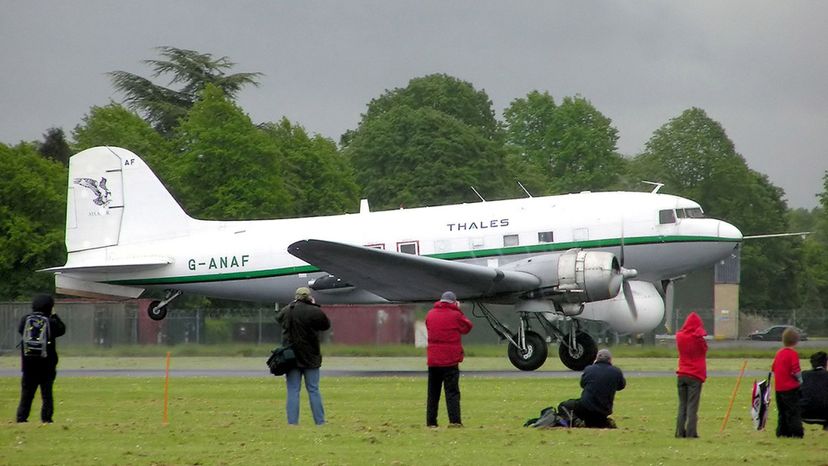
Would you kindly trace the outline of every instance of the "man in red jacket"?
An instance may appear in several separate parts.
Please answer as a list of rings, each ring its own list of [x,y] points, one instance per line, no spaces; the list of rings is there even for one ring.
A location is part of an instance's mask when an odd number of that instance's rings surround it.
[[[697,438],[698,411],[702,386],[706,379],[706,355],[708,347],[705,337],[707,335],[701,319],[695,312],[691,312],[686,319],[684,325],[676,334],[676,344],[679,356],[677,373],[678,379],[677,383],[679,400],[676,434],[677,438]]]
[[[460,404],[459,375],[459,363],[463,361],[464,355],[461,339],[461,335],[468,334],[473,326],[471,322],[463,313],[460,308],[455,294],[447,290],[428,313],[425,320],[428,337],[427,355],[428,375],[428,390],[426,419],[428,427],[437,427],[437,415],[441,392],[441,388],[445,386],[446,402],[450,427],[462,427]]]

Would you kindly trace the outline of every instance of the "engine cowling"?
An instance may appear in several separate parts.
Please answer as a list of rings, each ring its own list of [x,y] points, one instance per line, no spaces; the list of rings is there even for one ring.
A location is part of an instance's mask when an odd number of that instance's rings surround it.
[[[538,290],[532,293],[531,298],[544,298],[572,304],[607,300],[617,296],[622,286],[623,278],[621,268],[617,259],[613,253],[594,251],[586,251],[579,249],[571,249],[561,253],[540,255],[512,264],[508,268],[533,274],[542,281]]]

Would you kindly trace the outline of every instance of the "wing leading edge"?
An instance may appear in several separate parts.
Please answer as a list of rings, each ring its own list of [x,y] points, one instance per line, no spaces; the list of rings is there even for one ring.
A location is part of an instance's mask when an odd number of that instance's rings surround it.
[[[292,243],[287,249],[289,253],[359,288],[364,289],[391,301],[428,301],[437,299],[444,290],[453,290],[460,299],[474,299],[532,290],[539,286],[541,280],[531,273],[504,270],[483,266],[395,252],[322,240],[309,239]]]

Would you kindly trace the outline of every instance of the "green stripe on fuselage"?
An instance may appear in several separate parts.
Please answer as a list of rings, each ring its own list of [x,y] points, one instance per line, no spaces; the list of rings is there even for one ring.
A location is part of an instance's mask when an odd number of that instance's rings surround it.
[[[265,270],[186,276],[120,280],[105,282],[111,284],[135,286],[142,285],[165,285],[216,282],[280,277],[304,273],[310,273],[321,272],[317,267],[307,265]],[[559,243],[545,243],[532,245],[430,254],[425,257],[452,260],[475,259],[560,251],[576,248],[590,249],[612,247],[620,247],[622,242],[620,238]],[[637,245],[690,242],[730,242],[737,243],[737,240],[700,236],[651,236],[647,237],[623,238],[624,246]]]

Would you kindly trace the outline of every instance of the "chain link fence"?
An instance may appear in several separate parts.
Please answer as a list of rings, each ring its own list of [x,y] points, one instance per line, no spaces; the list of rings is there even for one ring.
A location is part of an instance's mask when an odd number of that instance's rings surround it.
[[[150,320],[146,314],[147,299],[121,302],[58,301],[54,310],[68,326],[67,334],[59,340],[61,345],[110,347],[120,345],[137,345],[219,344],[234,343],[269,344],[280,342],[281,329],[274,319],[274,308],[174,309],[161,321]],[[363,308],[326,309],[333,322],[333,330],[323,335],[323,340],[338,343],[393,344],[414,342],[414,320],[424,317],[425,309],[399,308]],[[793,325],[806,331],[809,337],[828,336],[828,313],[825,309],[811,310],[783,310],[741,311],[739,315],[739,337],[743,338],[753,331],[779,324]],[[650,340],[657,334],[667,333],[665,326],[670,328],[672,334],[681,327],[688,314],[693,310],[699,314],[710,334],[714,331],[714,309],[694,307],[689,308],[676,307],[670,320],[671,325],[664,324],[646,336],[618,334],[601,323],[584,323],[584,329],[595,337],[599,343],[614,344]],[[29,302],[0,302],[0,353],[14,352],[19,341],[18,326],[23,316],[30,312],[31,307]],[[482,319],[473,319],[475,326],[471,334],[463,339],[468,343],[497,343],[499,338]],[[510,308],[498,306],[495,312],[510,328],[517,329],[517,314]]]
[[[157,344],[173,345],[178,344],[271,343],[280,341],[281,330],[274,318],[274,310],[270,308],[219,309],[201,310],[176,309],[161,321],[153,321],[145,314],[146,302],[142,308],[142,300],[121,302],[57,302],[54,311],[66,324],[68,333],[59,340],[61,345],[73,345],[110,347],[114,345]],[[0,352],[15,351],[20,339],[18,329],[21,319],[32,310],[29,302],[1,302],[0,307]]]

